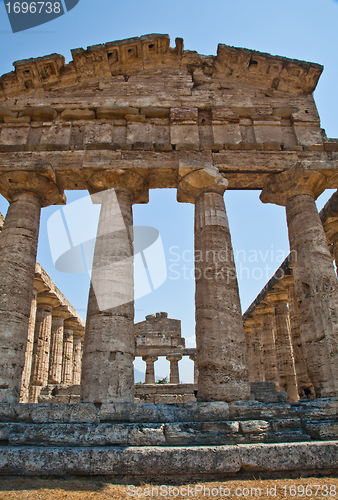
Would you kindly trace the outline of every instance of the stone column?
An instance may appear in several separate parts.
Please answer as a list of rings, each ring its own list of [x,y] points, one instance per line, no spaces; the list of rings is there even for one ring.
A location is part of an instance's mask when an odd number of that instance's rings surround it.
[[[262,352],[261,337],[262,337],[261,322],[262,322],[260,317],[251,317],[246,320],[246,326],[250,328],[250,335],[249,339],[250,345],[250,349],[249,354],[251,358],[251,367],[252,373],[249,381],[264,381],[264,368],[262,356]]]
[[[297,164],[288,171],[270,176],[261,194],[261,200],[266,203],[273,203],[285,206],[288,226],[295,291],[298,306],[300,322],[300,332],[304,351],[308,374],[314,386],[317,397],[338,396],[338,308],[337,279],[328,246],[326,236],[315,205],[315,200],[326,187],[326,179],[323,174],[301,164]]]
[[[74,343],[73,350],[73,385],[80,385],[81,383],[81,378],[82,356],[82,338],[80,335],[74,335],[73,342]],[[79,333],[75,332],[75,334]]]
[[[178,187],[177,199],[181,202],[195,203],[195,268],[196,290],[195,294],[197,359],[199,372],[198,387],[198,401],[227,401],[249,399],[250,393],[246,355],[245,337],[242,319],[237,280],[229,228],[223,197],[228,181],[219,173],[218,169],[210,164],[202,164],[203,168],[191,172],[191,166],[181,163],[179,170],[180,181]]]
[[[244,323],[244,329],[246,342],[247,360],[248,369],[249,377],[249,381],[251,382],[255,381],[255,369],[253,363],[253,350],[251,336],[252,333],[251,318],[247,318]]]
[[[25,357],[25,363],[22,375],[21,389],[20,396],[20,403],[28,403],[29,399],[29,390],[31,374],[32,366],[32,361],[34,340],[34,336],[36,316],[37,298],[37,291],[34,287],[33,292],[33,297],[31,303],[31,310],[29,320],[27,343]]]
[[[257,307],[255,312],[261,316],[262,320],[261,326],[262,352],[262,359],[264,367],[265,381],[274,381],[276,390],[279,391],[280,389],[276,355],[275,332],[274,311],[272,307],[267,305],[262,304]]]
[[[29,403],[37,403],[41,388],[48,384],[49,361],[50,355],[50,349],[52,322],[52,313],[53,307],[60,305],[60,304],[56,297],[48,293],[44,293],[37,296],[37,306],[33,353],[31,379],[30,384]]]
[[[73,381],[73,366],[74,362],[73,357],[73,329],[68,326],[66,321],[64,328],[63,349],[62,368],[61,379],[61,383],[67,385],[72,385]]]
[[[299,400],[297,383],[293,352],[290,334],[290,329],[289,312],[287,304],[288,300],[287,294],[283,292],[272,292],[267,295],[265,300],[273,306],[275,314],[276,330],[276,340],[275,338],[277,365],[279,376],[280,388],[287,392],[288,400],[290,402],[295,402]]]
[[[10,203],[7,215],[0,238],[0,359],[0,402],[14,403],[19,402],[21,385],[21,378],[25,362],[25,356],[27,341],[27,336],[32,299],[41,207],[56,203],[60,195],[59,191],[54,181],[42,175],[25,171],[15,171],[0,176],[0,192]],[[52,176],[52,172],[41,170],[44,174]]]
[[[293,275],[285,275],[282,281],[286,287],[288,295],[291,340],[293,349],[298,389],[298,393],[300,397],[304,397],[308,391],[311,391],[311,395],[315,397],[315,390],[307,372],[303,351],[303,346],[300,333],[300,327],[298,307],[295,294]]]
[[[166,358],[170,363],[170,384],[178,384],[180,383],[179,374],[179,369],[178,362],[182,359],[182,355],[177,353],[172,353],[174,354],[169,354]]]
[[[148,202],[148,187],[144,179],[136,173],[120,170],[102,171],[93,175],[89,182],[89,189],[92,194],[100,192],[101,211],[95,248],[90,291],[89,295],[82,368],[81,397],[82,402],[106,403],[115,402],[134,402],[134,372],[133,363],[135,350],[134,327],[134,292],[132,228],[133,224],[132,211],[132,203]]]
[[[152,355],[142,356],[143,361],[147,362],[146,363],[145,384],[155,384],[155,377],[154,362],[158,360],[158,356]]]
[[[69,318],[70,314],[67,308],[62,306],[53,310],[52,317],[51,343],[50,348],[50,358],[49,369],[48,384],[60,384],[62,376],[63,343],[64,333],[64,323],[65,319]]]
[[[331,250],[332,248],[332,258],[334,259],[335,263],[336,272],[337,272],[338,266],[338,217],[328,217],[328,218],[323,224],[324,229],[329,245],[332,245]],[[335,196],[337,193],[336,191]]]
[[[193,361],[194,363],[194,384],[198,385],[198,379],[199,373],[197,363],[197,358],[196,354],[191,354],[193,355],[189,355],[189,359]]]

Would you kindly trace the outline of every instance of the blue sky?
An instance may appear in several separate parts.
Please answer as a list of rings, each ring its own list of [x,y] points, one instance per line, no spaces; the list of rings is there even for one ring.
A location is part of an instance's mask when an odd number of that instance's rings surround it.
[[[319,63],[325,65],[315,95],[322,125],[329,137],[338,137],[338,103],[336,85],[338,78],[337,52],[338,42],[338,2],[333,0],[277,0],[273,2],[265,0],[209,1],[190,0],[165,2],[151,0],[119,2],[112,0],[81,0],[73,10],[48,24],[19,33],[12,33],[2,0],[0,0],[0,74],[12,71],[12,61],[54,53],[64,54],[67,62],[71,59],[70,49],[156,32],[170,34],[172,47],[176,36],[184,39],[185,49],[195,50],[203,54],[216,54],[218,42],[226,44]],[[171,318],[182,319],[182,331],[188,346],[193,346],[194,326],[194,282],[192,278],[184,279],[184,272],[188,277],[193,262],[184,262],[182,252],[193,249],[193,206],[177,203],[175,190],[151,191],[149,205],[134,207],[134,224],[153,226],[160,230],[168,264],[168,279],[158,290],[137,301],[135,320],[140,322],[145,315],[166,310]],[[259,191],[230,192],[224,194],[235,252],[245,250],[247,259],[244,263],[242,252],[237,262],[238,272],[243,275],[239,282],[243,312],[249,306],[288,251],[288,242],[284,208],[271,205],[263,205],[259,200]],[[62,291],[84,317],[90,279],[85,275],[67,275],[55,270],[50,254],[46,227],[48,218],[58,208],[50,207],[42,210],[38,259]],[[181,369],[183,380],[190,381],[192,377],[192,363],[185,360]],[[158,361],[155,365],[160,376],[168,373],[168,363]],[[70,203],[86,193],[68,192],[67,196]],[[320,209],[331,193],[327,192],[317,201]],[[6,214],[7,204],[2,198],[0,202],[0,211]],[[173,269],[181,272],[181,279],[171,279],[177,276],[169,267],[174,264]],[[136,366],[143,370],[143,361],[137,361]],[[180,262],[169,261],[179,258],[172,253],[180,254]]]

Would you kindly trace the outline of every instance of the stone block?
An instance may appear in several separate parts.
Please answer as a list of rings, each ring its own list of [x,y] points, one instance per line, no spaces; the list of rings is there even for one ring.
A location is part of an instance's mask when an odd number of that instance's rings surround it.
[[[170,110],[169,108],[151,107],[141,107],[140,111],[142,115],[144,115],[148,118],[161,118],[161,119],[165,118],[169,118],[170,114]]]
[[[176,124],[171,124],[170,129],[170,140],[171,144],[178,145],[192,145],[199,148],[199,140],[198,127],[196,123],[196,125]]]
[[[29,130],[29,126],[12,126],[14,127],[6,126],[2,126],[0,134],[0,145],[21,145],[26,144]]]
[[[113,125],[109,123],[99,124],[92,123],[85,125],[84,142],[85,145],[92,144],[111,144],[113,137]]]
[[[98,119],[108,119],[125,118],[126,115],[135,115],[139,114],[139,110],[138,108],[128,107],[121,107],[116,106],[118,107],[98,107],[96,111],[96,115]]]
[[[281,125],[280,121],[254,121],[254,131],[257,144],[258,143],[271,143],[282,144],[283,140]]]
[[[338,440],[338,421],[327,421],[305,420],[304,424],[306,431],[311,437],[312,439],[319,440]]]
[[[22,114],[22,116],[29,116],[32,120],[37,121],[41,121],[46,122],[55,120],[57,117],[57,112],[54,107],[46,106],[30,106],[26,108]]]
[[[66,120],[93,120],[96,118],[95,113],[94,111],[87,109],[65,109],[61,114],[61,119]]]
[[[258,420],[254,421],[241,421],[240,424],[240,428],[241,432],[246,433],[254,434],[259,433],[263,433],[267,432],[270,428],[270,426],[269,422],[261,420]]]
[[[57,125],[47,126],[43,127],[40,142],[40,144],[61,145],[69,145],[70,143],[71,132],[71,128],[68,124],[64,126],[60,124],[55,124]]]
[[[128,121],[127,126],[127,144],[134,144],[140,142],[147,143],[151,143],[151,144],[155,142],[155,125],[148,123],[141,123]]]
[[[294,129],[298,144],[302,145],[323,144],[323,137],[321,128],[310,124],[306,127],[303,123],[297,124],[299,123],[294,123]]]
[[[212,126],[214,143],[229,144],[239,144],[242,140],[242,136],[239,124],[237,123],[230,123],[226,124],[213,124]]]
[[[315,471],[329,469],[337,469],[338,457],[338,442],[317,443],[307,442],[308,443],[268,444],[246,445],[245,444],[237,445],[241,460],[242,469],[248,471],[257,471],[261,470],[266,472],[289,471]]]

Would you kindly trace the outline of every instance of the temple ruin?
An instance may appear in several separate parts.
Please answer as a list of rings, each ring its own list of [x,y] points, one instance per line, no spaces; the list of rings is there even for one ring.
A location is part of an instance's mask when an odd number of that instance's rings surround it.
[[[219,44],[216,57],[185,50],[179,37],[172,48],[168,36],[156,34],[73,50],[70,64],[59,54],[14,62],[14,71],[0,77],[0,192],[10,203],[0,240],[0,474],[35,475],[104,474],[128,481],[155,480],[214,479],[241,474],[338,473],[337,423],[338,395],[338,310],[337,277],[333,263],[337,250],[335,197],[319,216],[315,201],[326,188],[338,188],[338,139],[328,139],[322,130],[313,95],[323,67],[316,64]],[[178,324],[160,314],[134,326],[133,225],[132,204],[147,203],[150,189],[177,188],[177,201],[195,205],[196,308],[196,352],[185,351]],[[93,202],[101,205],[85,328],[68,302],[36,265],[41,208],[66,203],[64,190],[88,190]],[[242,314],[224,196],[225,190],[261,190],[261,202],[285,206],[290,240],[290,256],[242,318]],[[133,360],[138,354],[147,361],[147,385],[154,386],[154,360],[161,352],[171,361],[171,385],[179,385],[178,364],[181,355],[192,355],[196,365],[197,401],[158,403],[135,403]],[[32,356],[30,398],[49,398],[48,385],[80,386],[78,397],[65,403],[19,403],[27,400],[27,384],[23,383],[27,357]],[[72,373],[69,361],[80,354],[80,338],[84,338],[81,380],[77,369]],[[35,344],[32,351],[32,319],[37,289]],[[64,335],[62,362],[59,340]],[[53,352],[53,363],[46,361]]]

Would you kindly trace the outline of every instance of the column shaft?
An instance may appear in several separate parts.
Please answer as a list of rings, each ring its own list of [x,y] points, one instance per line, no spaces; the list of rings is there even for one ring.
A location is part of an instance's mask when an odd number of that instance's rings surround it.
[[[63,350],[64,324],[64,318],[61,316],[52,315],[52,320],[51,339],[50,352],[50,358],[49,369],[48,384],[60,384],[61,381]]]
[[[178,384],[180,383],[179,372],[179,366],[178,364],[182,356],[178,354],[173,354],[166,357],[166,359],[170,361],[170,378],[169,382],[172,384]]]
[[[304,350],[307,371],[314,386],[317,397],[338,396],[338,307],[337,278],[334,270],[323,227],[321,223],[313,197],[308,194],[299,194],[288,199],[286,207],[290,244],[293,260],[293,269],[294,283],[300,319],[300,333]]]
[[[281,389],[286,391],[288,396],[288,401],[292,402],[299,401],[296,376],[290,334],[290,326],[288,314],[288,308],[286,302],[280,302],[275,305],[276,335],[276,346],[277,362],[280,384]]]
[[[14,403],[19,402],[21,383],[21,377],[25,362],[25,355],[27,343],[27,336],[32,299],[34,277],[39,228],[41,203],[40,198],[32,193],[22,192],[14,195],[11,202],[0,238],[0,360],[0,402]]]
[[[146,384],[155,384],[155,370],[154,365],[155,361],[159,358],[156,356],[144,356],[142,359],[146,362],[146,366],[145,381]]]
[[[73,385],[80,385],[81,383],[81,378],[82,356],[82,342],[81,337],[77,336],[74,336],[73,343],[74,341],[73,360],[74,360],[73,367]]]
[[[134,332],[133,273],[133,248],[129,229],[133,225],[132,212],[132,200],[127,191],[115,191],[111,189],[101,194],[103,196],[93,263],[92,280],[89,296],[82,367],[81,396],[83,402],[134,402],[134,376],[133,363],[135,347]]]
[[[36,316],[37,298],[37,291],[34,287],[33,292],[33,296],[31,304],[31,310],[29,320],[27,343],[25,357],[25,362],[24,369],[22,374],[22,378],[20,398],[20,403],[28,403],[29,397],[29,390],[31,374],[32,367],[32,363],[34,340],[34,336]]]
[[[63,353],[61,382],[62,384],[71,385],[73,382],[73,330],[66,327],[64,329]]]
[[[299,396],[304,397],[306,392],[309,390],[314,397],[315,395],[315,391],[308,374],[303,352],[303,346],[300,331],[300,325],[298,308],[292,276],[290,276],[291,280],[287,284],[289,303],[290,326],[291,340],[293,349],[298,389]]]
[[[274,331],[275,327],[274,322],[274,317],[272,313],[263,314],[262,321],[262,357],[264,366],[265,378],[266,381],[274,381],[276,389],[278,392],[280,390],[278,373],[277,364],[276,351]]]
[[[34,339],[33,356],[31,377],[29,403],[38,403],[37,399],[39,392],[43,386],[46,386],[48,382],[48,377],[49,361],[52,318],[52,307],[50,304],[40,303],[38,298]],[[37,385],[39,389],[32,388]]]
[[[246,355],[245,338],[243,326],[236,273],[233,257],[231,238],[222,194],[213,191],[199,193],[195,199],[195,247],[196,291],[195,295],[196,309],[196,333],[197,355],[199,375],[198,384],[198,400],[203,401],[227,401],[245,399],[249,398],[250,390],[248,380],[248,371],[246,363]]]

